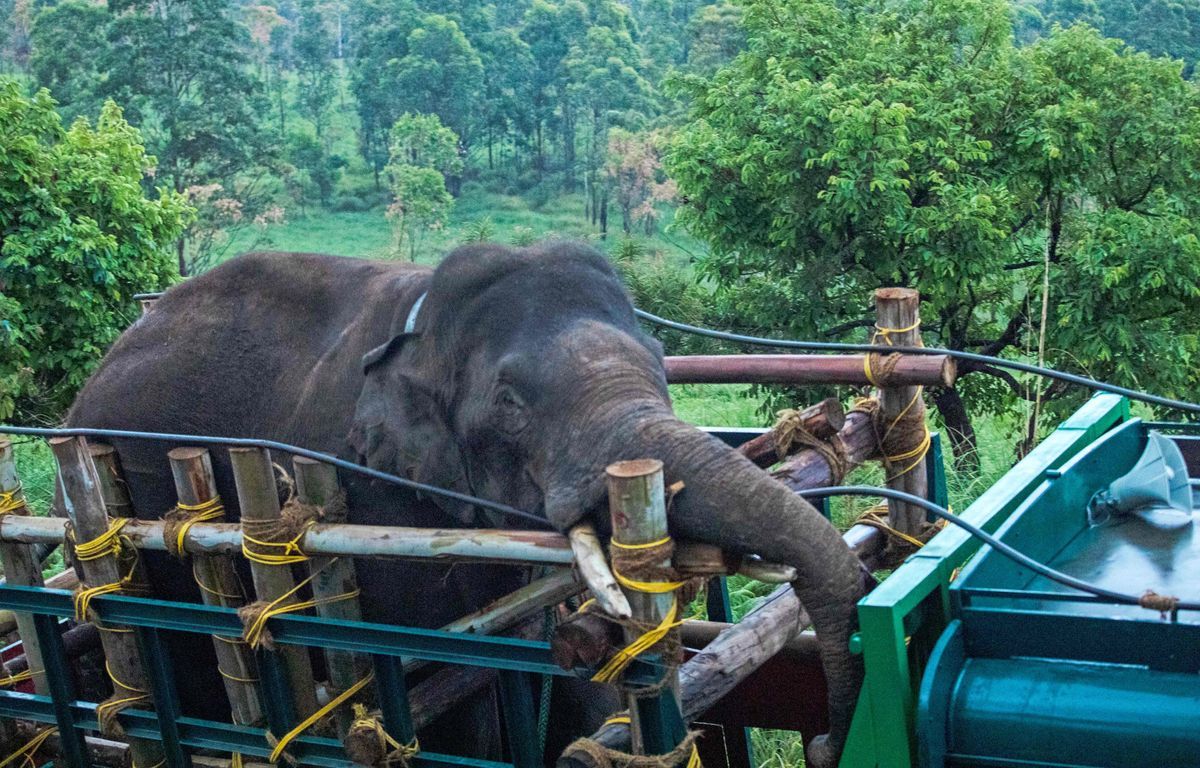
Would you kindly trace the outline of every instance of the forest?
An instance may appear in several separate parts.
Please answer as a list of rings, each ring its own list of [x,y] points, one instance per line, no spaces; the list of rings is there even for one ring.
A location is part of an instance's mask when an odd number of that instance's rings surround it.
[[[136,316],[132,294],[161,288],[251,248],[281,248],[433,262],[458,242],[492,239],[523,246],[551,236],[587,239],[611,254],[640,306],[683,321],[769,335],[861,342],[870,328],[870,291],[888,283],[921,288],[926,343],[1038,362],[1175,397],[1197,390],[1200,346],[1199,101],[1193,71],[1200,54],[1200,3],[1196,0],[511,0],[269,0],[4,0],[0,52],[0,196],[0,417],[54,422],[116,334]],[[929,394],[961,470],[975,473],[994,442],[1007,462],[1086,393],[1035,384],[983,365],[963,366],[959,386]],[[786,391],[750,389],[732,394],[729,412],[760,421],[798,396]],[[666,333],[669,350],[694,351],[714,346]]]

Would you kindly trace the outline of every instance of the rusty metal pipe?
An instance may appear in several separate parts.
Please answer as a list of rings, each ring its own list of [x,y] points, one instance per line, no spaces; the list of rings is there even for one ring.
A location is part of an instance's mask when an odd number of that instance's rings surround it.
[[[667,381],[674,384],[699,383],[766,384],[837,384],[866,386],[869,382],[866,373],[864,355],[716,355],[712,356],[678,356],[665,358]],[[956,378],[956,364],[952,358],[942,355],[901,355],[886,382],[891,386],[952,386]]]

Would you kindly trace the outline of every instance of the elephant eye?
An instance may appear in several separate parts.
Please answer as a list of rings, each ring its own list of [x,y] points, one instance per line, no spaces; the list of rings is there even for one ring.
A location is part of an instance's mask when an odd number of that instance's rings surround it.
[[[516,435],[525,429],[529,422],[528,410],[521,398],[508,386],[502,385],[497,390],[494,401],[497,413],[497,427],[503,432],[510,435]]]

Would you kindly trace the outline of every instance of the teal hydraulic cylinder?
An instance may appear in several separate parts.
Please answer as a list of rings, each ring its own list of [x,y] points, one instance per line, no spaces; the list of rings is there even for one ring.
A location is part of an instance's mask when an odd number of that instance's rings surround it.
[[[941,639],[923,679],[919,710],[920,761],[923,768],[958,766],[1158,767],[1181,768],[1200,765],[1200,674],[1154,671],[1139,666],[1028,658],[1015,659],[963,658],[961,634],[953,624]]]

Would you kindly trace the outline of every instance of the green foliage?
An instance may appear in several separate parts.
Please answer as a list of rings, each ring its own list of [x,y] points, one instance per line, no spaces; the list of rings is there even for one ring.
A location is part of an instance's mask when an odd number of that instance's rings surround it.
[[[714,247],[699,267],[742,323],[810,337],[838,337],[870,323],[872,289],[893,283],[921,288],[927,342],[988,352],[1036,349],[1043,261],[1050,260],[1048,362],[1180,397],[1195,389],[1200,315],[1184,308],[1200,294],[1200,260],[1195,257],[1198,153],[1197,88],[1180,77],[1179,65],[1134,53],[1082,26],[1057,31],[1025,49],[1013,46],[1007,3],[997,0],[908,1],[881,5],[823,0],[757,0],[745,4],[749,49],[709,81],[695,78],[684,83],[696,101],[692,121],[673,142],[667,165],[687,200],[686,221]],[[1014,380],[1004,378],[1006,398],[994,387],[973,387],[980,367],[960,366],[964,391],[975,408],[1000,408],[1028,392]],[[1169,361],[1151,354],[1169,345],[1174,353]]]
[[[1058,0],[1017,0],[1014,4],[1018,34],[1025,43],[1048,33],[1056,25],[1067,27],[1077,23],[1083,23],[1098,28],[1105,36],[1120,39],[1139,50],[1158,56],[1167,56],[1184,61],[1186,72],[1191,72],[1200,57],[1200,0]]]
[[[299,4],[299,15],[295,23],[295,33],[291,42],[295,57],[298,82],[297,95],[297,105],[299,113],[312,122],[318,138],[323,136],[328,126],[328,113],[336,94],[338,76],[333,64],[334,42],[328,19],[322,7],[313,0],[303,0]],[[329,193],[322,191],[322,201],[327,202]]]
[[[463,243],[479,243],[491,241],[494,237],[495,233],[495,227],[491,217],[484,217],[467,223],[464,229],[463,238]]]
[[[434,115],[405,115],[393,125],[390,158],[387,170],[393,201],[388,210],[388,217],[392,220],[396,237],[395,247],[397,252],[408,252],[409,259],[414,261],[424,235],[429,231],[442,228],[453,205],[453,198],[446,189],[446,175],[461,170],[461,161],[457,153],[458,137]]]
[[[145,153],[138,132],[124,120],[120,109],[110,101],[104,106],[94,127],[82,118],[65,130],[46,90],[28,98],[17,83],[10,80],[0,82],[0,229],[4,234],[0,254],[0,352],[0,417],[56,419],[99,359],[105,347],[137,316],[132,293],[163,288],[176,275],[168,245],[180,235],[192,213],[182,195],[162,188],[155,199],[146,198],[141,184],[154,163]]]
[[[230,0],[110,0],[108,34],[111,46],[103,64],[107,72],[105,91],[122,104],[146,137],[148,146],[159,159],[158,173],[180,191],[193,184],[219,180],[224,182],[270,159],[272,151],[261,130],[258,115],[265,111],[265,102],[259,99],[261,85],[248,66],[249,33],[234,17]]]
[[[78,116],[97,114],[103,103],[102,90],[105,74],[101,66],[108,43],[106,36],[108,14],[103,7],[80,0],[69,0],[60,4],[45,8],[36,16],[31,32],[30,74],[38,85],[49,88],[61,105],[61,114],[68,123]]]

